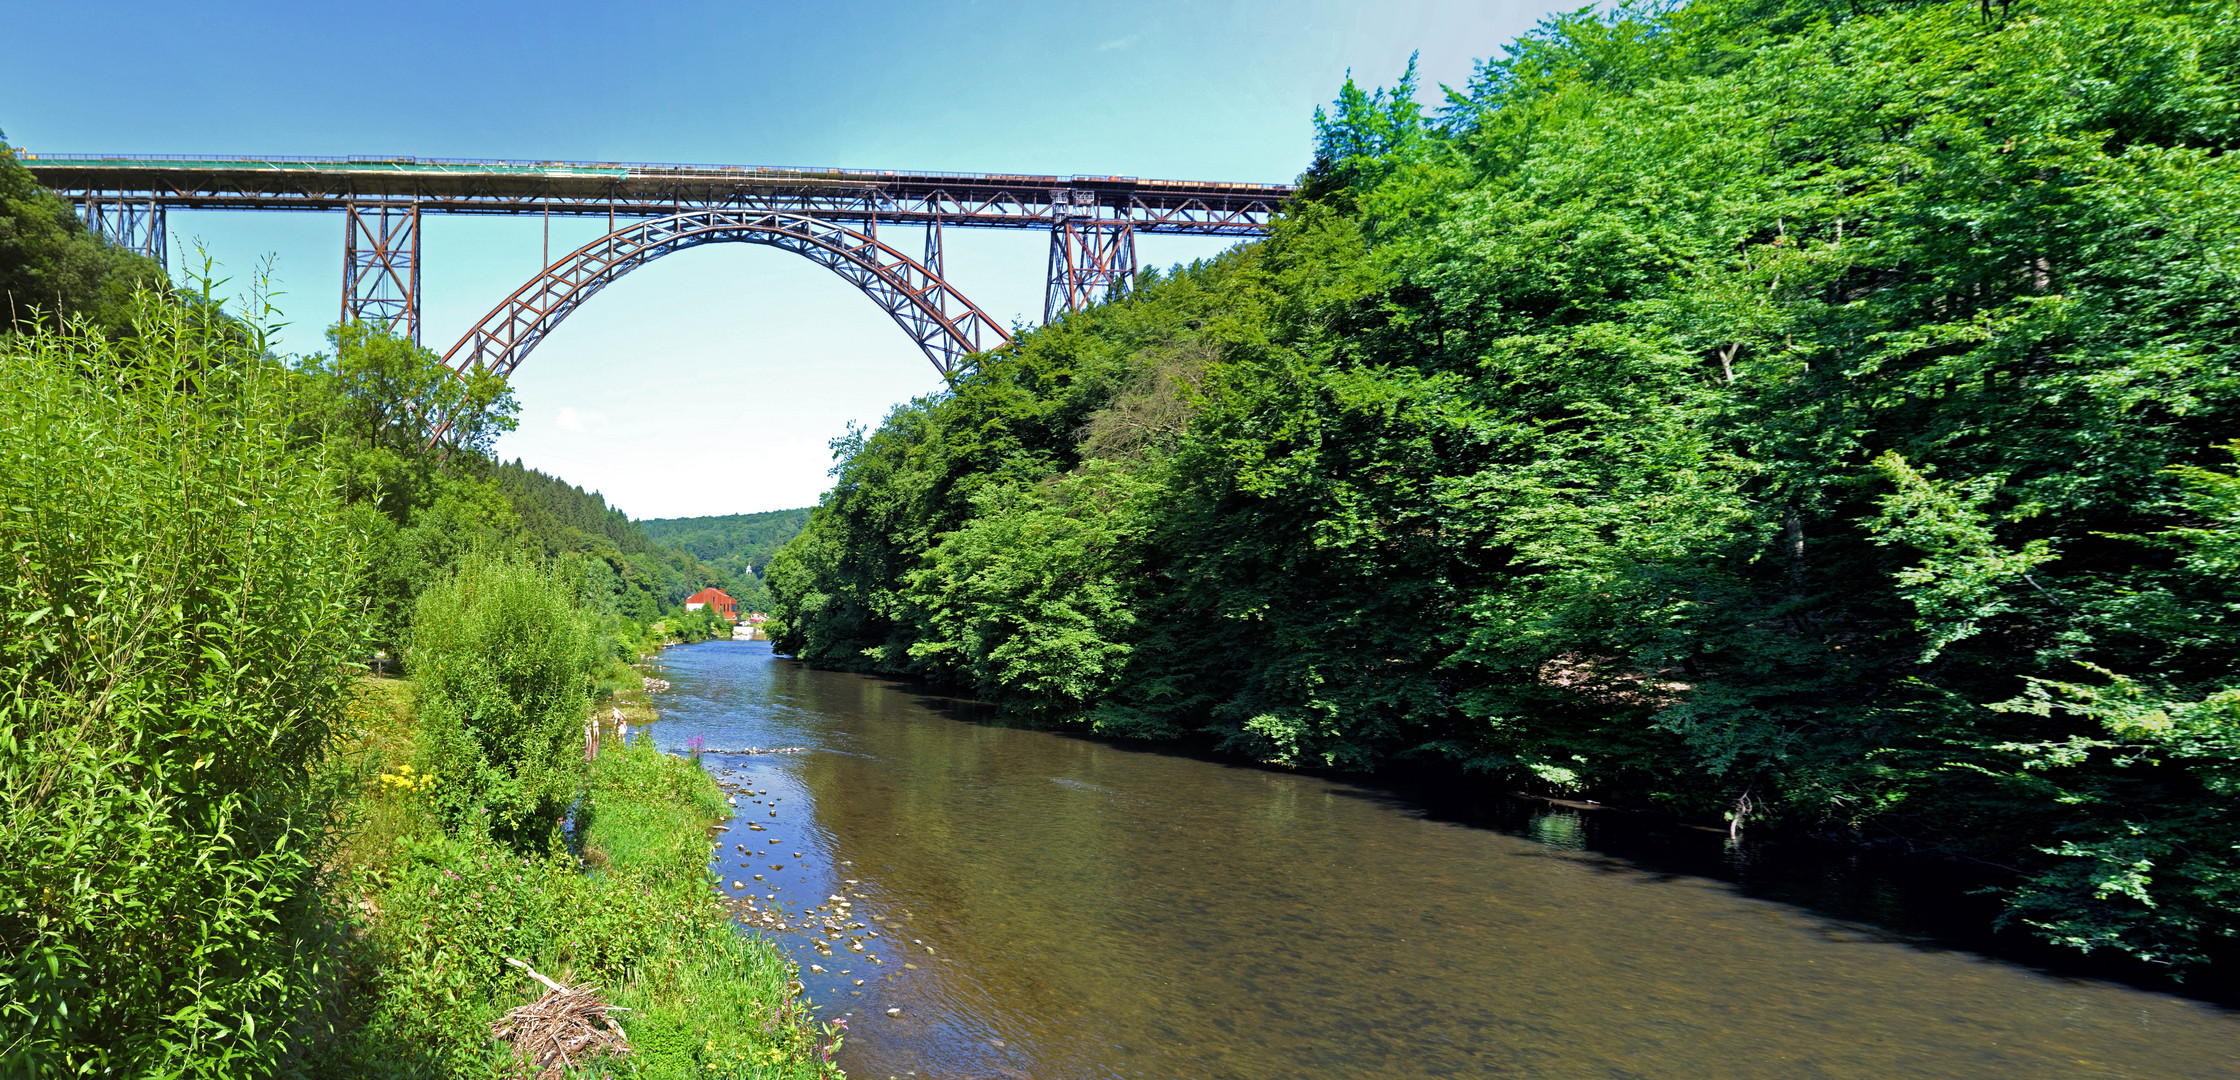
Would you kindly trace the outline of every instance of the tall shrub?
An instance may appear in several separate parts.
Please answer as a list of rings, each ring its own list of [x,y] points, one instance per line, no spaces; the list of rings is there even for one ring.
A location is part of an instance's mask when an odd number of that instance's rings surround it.
[[[285,1052],[291,1021],[301,1014],[318,966],[306,934],[318,912],[313,882],[326,815],[314,769],[348,687],[358,555],[318,449],[287,438],[289,374],[265,360],[261,340],[200,308],[173,306],[142,296],[134,331],[118,340],[82,327],[0,337],[0,876],[0,1075],[260,1075]]]
[[[574,793],[581,769],[582,732],[596,669],[605,654],[588,614],[572,604],[569,584],[537,565],[484,555],[463,558],[451,576],[426,590],[418,599],[406,661],[422,721],[423,767],[437,777],[436,801],[453,830],[484,831],[524,849],[541,846],[550,837]]]

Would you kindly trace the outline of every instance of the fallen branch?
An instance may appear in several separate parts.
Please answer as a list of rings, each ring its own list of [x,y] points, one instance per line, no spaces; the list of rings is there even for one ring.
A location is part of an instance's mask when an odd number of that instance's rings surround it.
[[[557,1080],[578,1063],[600,1052],[625,1055],[631,1052],[622,1030],[609,1014],[627,1010],[601,1002],[595,995],[596,987],[569,988],[541,974],[522,961],[508,957],[505,962],[521,969],[548,989],[538,1000],[516,1008],[491,1025],[491,1037],[511,1045],[517,1058],[529,1064],[541,1080]]]

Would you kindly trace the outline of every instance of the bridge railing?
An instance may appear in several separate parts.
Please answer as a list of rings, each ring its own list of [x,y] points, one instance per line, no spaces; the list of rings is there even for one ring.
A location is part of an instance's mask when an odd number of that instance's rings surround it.
[[[146,164],[251,166],[268,165],[425,167],[452,170],[482,167],[515,170],[554,169],[645,171],[717,176],[791,176],[932,181],[946,180],[1003,184],[1121,184],[1161,188],[1217,188],[1279,195],[1289,193],[1292,185],[1245,182],[1214,182],[1144,178],[1117,175],[993,174],[943,171],[883,170],[828,166],[754,166],[695,163],[611,162],[478,158],[425,158],[413,156],[352,155],[346,156],[44,153],[18,149],[18,159],[28,162],[92,164]]]

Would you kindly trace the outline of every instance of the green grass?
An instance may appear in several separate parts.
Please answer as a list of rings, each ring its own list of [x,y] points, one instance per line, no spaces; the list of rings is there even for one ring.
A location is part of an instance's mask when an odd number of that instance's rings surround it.
[[[729,812],[713,780],[692,761],[610,740],[586,775],[577,812],[577,854],[566,851],[528,858],[483,836],[448,834],[428,811],[431,790],[388,781],[415,751],[410,710],[399,687],[374,683],[358,701],[354,761],[368,779],[348,819],[352,831],[337,848],[349,861],[334,874],[343,902],[364,917],[338,1001],[336,1033],[307,1064],[312,1076],[404,1078],[490,1076],[510,1069],[507,1052],[489,1041],[486,1027],[506,1010],[533,999],[541,988],[503,961],[515,957],[566,983],[596,985],[606,999],[629,1010],[621,1021],[634,1053],[589,1063],[579,1076],[813,1079],[838,1075],[825,1058],[837,1032],[816,1028],[790,962],[765,941],[740,935],[727,920],[706,868],[709,828]]]

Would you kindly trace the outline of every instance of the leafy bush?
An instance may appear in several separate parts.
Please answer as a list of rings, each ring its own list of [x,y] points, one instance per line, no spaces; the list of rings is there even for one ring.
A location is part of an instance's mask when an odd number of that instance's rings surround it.
[[[0,338],[0,661],[0,1036],[0,1072],[42,1076],[86,1074],[259,1075],[283,1053],[319,974],[315,882],[330,805],[315,768],[350,685],[359,555],[319,447],[290,440],[289,374],[264,360],[260,342],[207,313],[143,298],[130,334],[115,342],[82,328]]]
[[[77,318],[111,338],[130,333],[140,304],[136,293],[168,291],[171,283],[156,260],[105,243],[85,225],[69,201],[40,187],[9,146],[0,142],[0,314],[0,333],[37,322],[57,331]]]
[[[413,680],[422,729],[421,769],[438,777],[434,798],[448,827],[466,833],[487,833],[526,853],[546,849],[576,789],[582,766],[584,728],[594,676],[607,660],[605,639],[595,633],[589,616],[570,603],[568,585],[544,568],[478,553],[461,559],[452,575],[420,594],[405,662]]]
[[[1152,517],[1141,501],[1150,486],[1122,471],[1092,465],[1080,475],[1061,477],[1047,492],[1007,486],[986,488],[975,498],[973,518],[930,550],[925,568],[910,575],[900,597],[919,611],[923,632],[907,649],[911,666],[945,682],[965,686],[1024,713],[1076,712],[1106,696],[1124,673],[1133,636],[1135,576],[1131,572]]]

